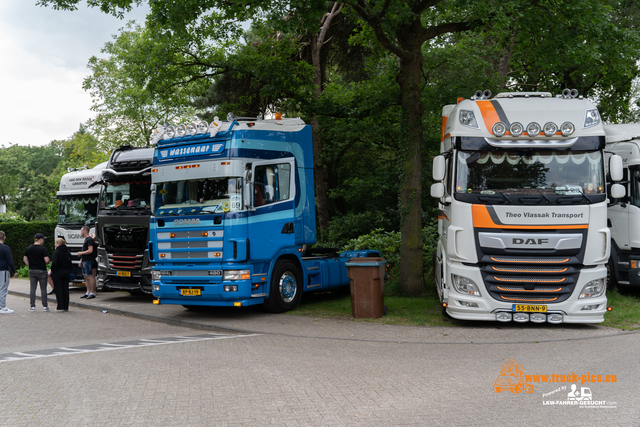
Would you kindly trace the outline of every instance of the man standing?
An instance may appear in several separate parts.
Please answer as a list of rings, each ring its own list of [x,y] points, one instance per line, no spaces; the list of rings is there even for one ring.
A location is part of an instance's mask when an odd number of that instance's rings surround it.
[[[81,258],[79,265],[84,276],[87,290],[85,295],[80,298],[92,299],[96,297],[96,279],[93,272],[93,263],[95,260],[97,255],[94,250],[94,239],[89,235],[90,228],[86,225],[81,228],[81,236],[85,238],[82,249],[83,250],[76,252]]]
[[[9,314],[15,311],[6,307],[6,297],[8,293],[8,288],[10,275],[16,276],[17,275],[9,247],[4,244],[6,236],[4,232],[0,230],[0,314]]]
[[[23,258],[24,262],[29,268],[30,290],[30,307],[29,311],[35,311],[36,290],[39,282],[40,284],[42,304],[45,312],[49,311],[47,296],[47,265],[50,261],[48,252],[44,245],[45,236],[41,233],[37,233],[34,237],[34,244],[30,245],[25,251]]]

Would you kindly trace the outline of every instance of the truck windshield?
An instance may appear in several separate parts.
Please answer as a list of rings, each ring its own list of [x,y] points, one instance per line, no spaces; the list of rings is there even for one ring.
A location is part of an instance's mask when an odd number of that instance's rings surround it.
[[[136,179],[107,182],[103,185],[100,202],[100,208],[107,210],[123,210],[146,209],[150,209],[150,186],[151,182],[148,177],[143,179]]]
[[[174,215],[189,215],[205,213],[218,213],[235,212],[242,209],[242,178],[221,177],[217,178],[198,179],[156,183],[156,200],[155,215],[159,216]]]
[[[474,194],[507,196],[511,194],[519,196],[528,195],[536,195],[550,200],[548,196],[576,195],[589,201],[589,195],[604,195],[603,165],[601,152],[567,151],[530,151],[524,152],[508,151],[491,151],[473,152],[459,151],[457,159],[457,170],[454,193],[459,194]]]
[[[98,201],[98,194],[93,195],[79,195],[75,196],[59,197],[59,211],[58,224],[63,225],[93,225],[96,220]]]

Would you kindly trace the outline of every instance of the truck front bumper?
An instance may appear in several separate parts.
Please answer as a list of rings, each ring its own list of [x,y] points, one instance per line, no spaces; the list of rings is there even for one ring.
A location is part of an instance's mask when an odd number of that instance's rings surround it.
[[[484,285],[481,273],[478,268],[453,263],[448,266],[449,281],[445,296],[448,304],[446,310],[451,317],[461,320],[473,320],[496,321],[498,313],[516,313],[514,308],[515,304],[495,300],[489,294]],[[586,284],[593,280],[605,278],[607,273],[606,267],[600,266],[596,268],[582,269],[572,295],[563,302],[546,304],[546,315],[553,314],[561,315],[561,322],[551,322],[555,323],[600,323],[604,321],[604,315],[607,311],[607,299],[604,293],[599,297],[578,299],[580,292]],[[451,274],[467,277],[475,282],[479,287],[481,296],[474,296],[458,293],[450,283]]]

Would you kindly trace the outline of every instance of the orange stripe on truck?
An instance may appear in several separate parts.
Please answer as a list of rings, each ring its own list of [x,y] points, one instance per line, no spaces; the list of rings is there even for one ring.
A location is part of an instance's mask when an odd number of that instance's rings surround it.
[[[530,229],[534,230],[555,229],[587,229],[589,224],[565,225],[514,225],[496,224],[491,217],[487,208],[485,205],[472,205],[473,228],[484,228],[507,229]]]
[[[492,133],[492,128],[495,123],[500,121],[499,117],[491,101],[485,100],[487,101],[475,101],[479,108],[488,132]]]
[[[441,138],[441,142],[444,141],[445,135],[446,123],[447,125],[448,118],[447,116],[443,116],[442,119]]]

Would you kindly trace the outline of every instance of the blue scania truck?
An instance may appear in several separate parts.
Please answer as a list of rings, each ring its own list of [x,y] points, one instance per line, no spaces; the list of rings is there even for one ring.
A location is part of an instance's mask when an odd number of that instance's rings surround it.
[[[312,136],[311,128],[300,119],[240,119],[230,115],[226,121],[200,122],[187,125],[159,127],[154,135],[155,149],[152,171],[152,215],[150,227],[149,255],[154,265],[152,272],[152,288],[157,304],[178,304],[190,309],[205,306],[247,306],[261,304],[270,312],[283,312],[296,308],[305,291],[321,291],[350,285],[345,262],[354,257],[379,257],[379,252],[371,250],[343,252],[308,250],[307,246],[316,242]]]

